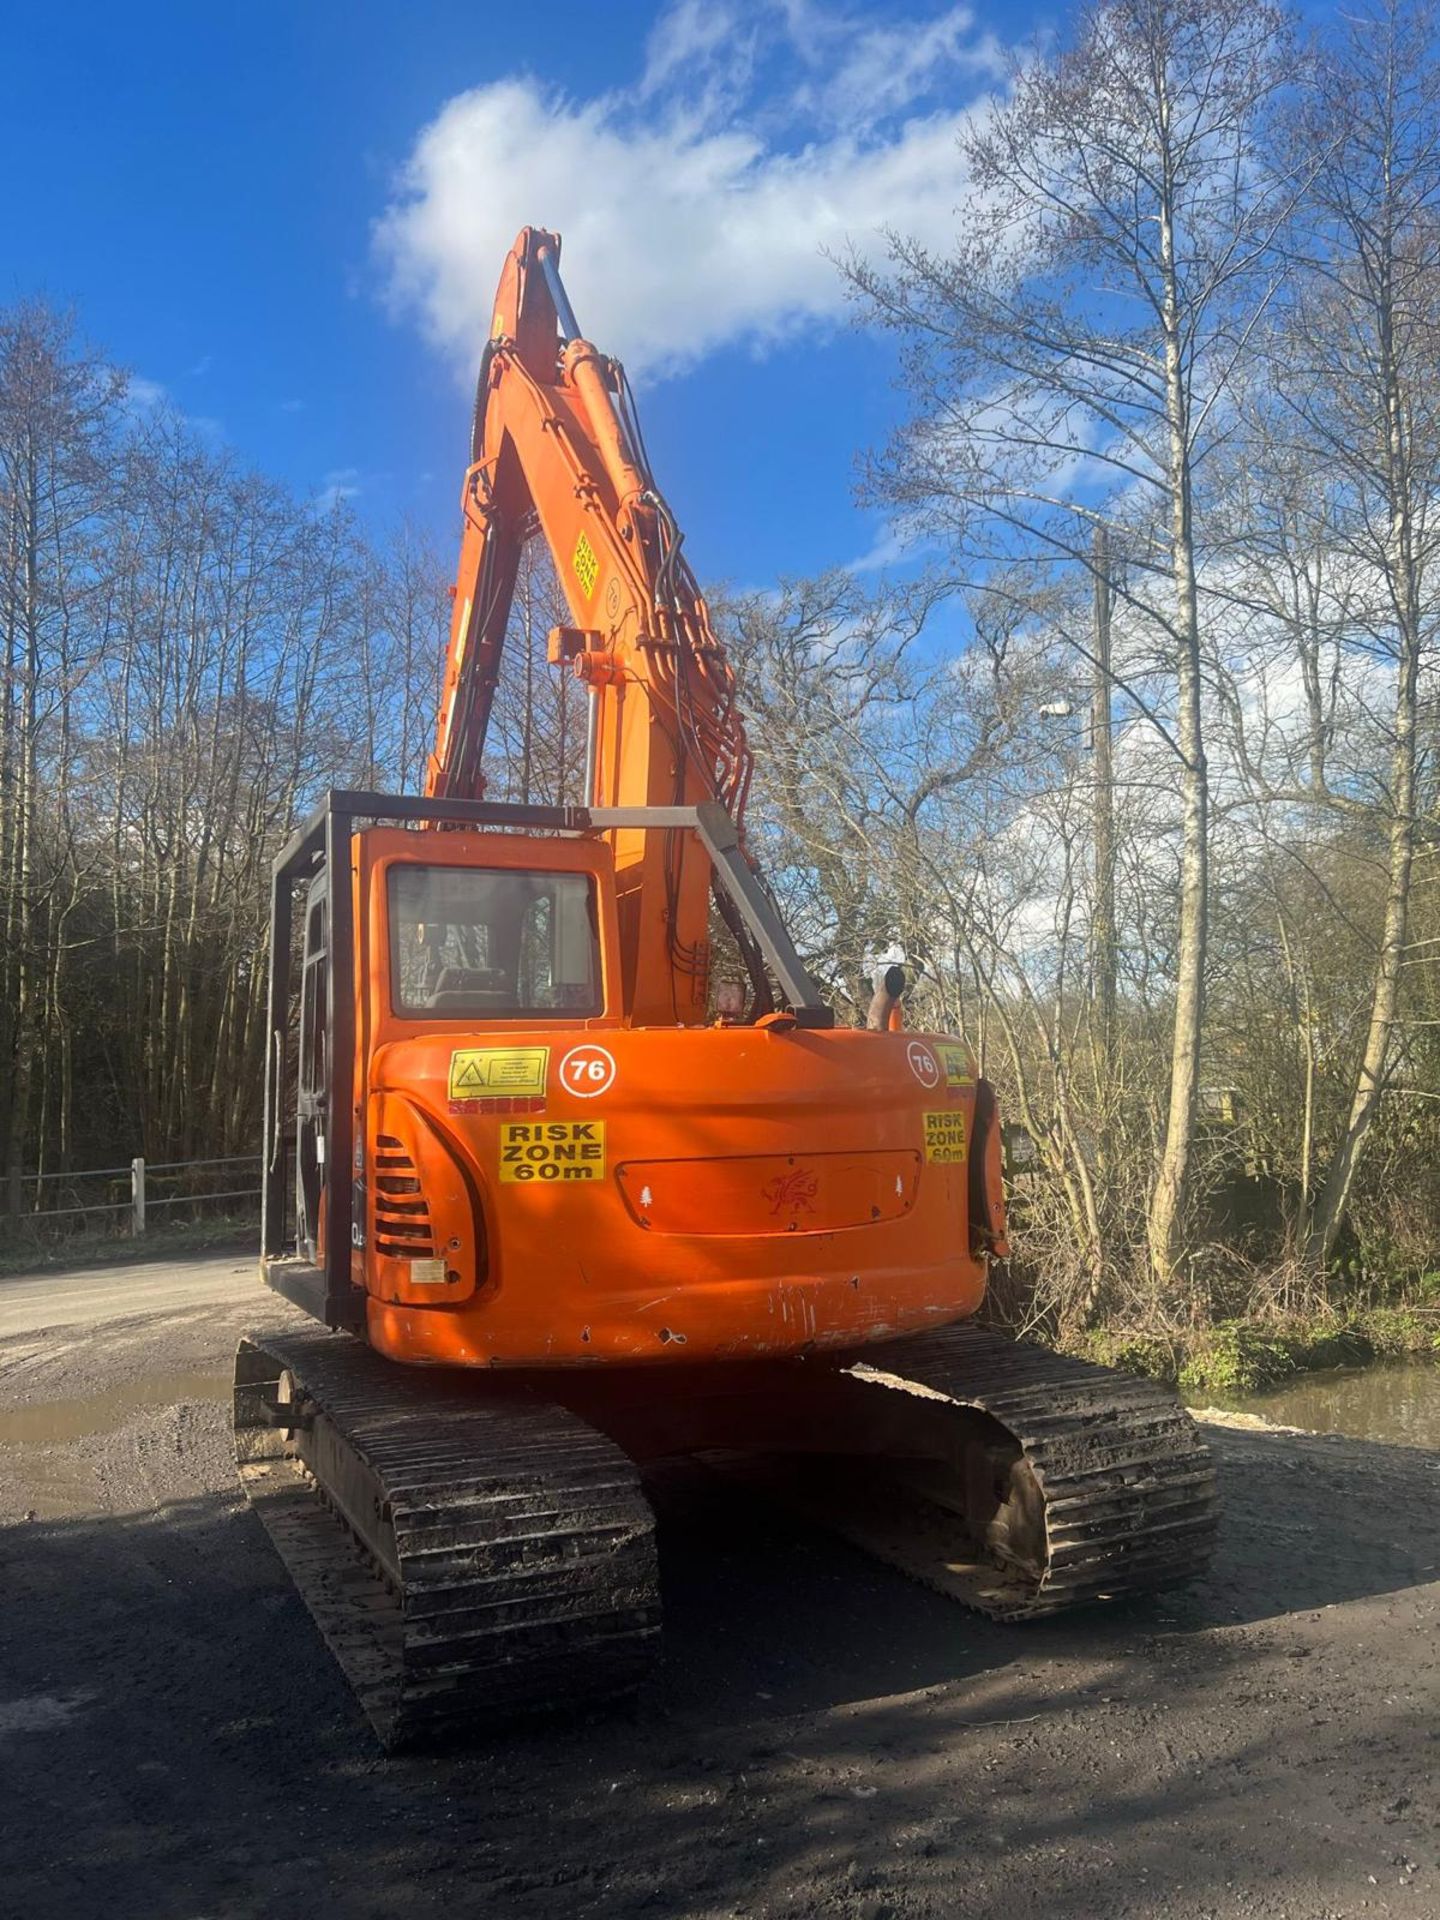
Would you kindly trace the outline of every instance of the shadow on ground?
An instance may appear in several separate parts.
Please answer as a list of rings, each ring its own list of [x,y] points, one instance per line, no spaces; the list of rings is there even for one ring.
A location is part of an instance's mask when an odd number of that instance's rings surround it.
[[[1416,1691],[1414,1588],[1436,1576],[1439,1478],[1431,1455],[1282,1436],[1221,1436],[1228,1520],[1214,1575],[1185,1594],[1118,1611],[1006,1630],[973,1618],[721,1482],[664,1483],[660,1495],[667,1630],[666,1659],[634,1715],[507,1734],[443,1756],[382,1758],[252,1515],[227,1491],[171,1501],[155,1513],[8,1528],[0,1535],[1,1761],[7,1780],[1,1861],[11,1911],[153,1920],[253,1920],[289,1912],[386,1917],[475,1908],[510,1916],[739,1913],[1140,1915],[1227,1912],[1236,1887],[1284,1893],[1274,1912],[1340,1911],[1325,1875],[1378,1873],[1407,1888],[1425,1844],[1412,1802],[1435,1764],[1434,1682]],[[1342,1601],[1366,1608],[1357,1636],[1338,1634]]]

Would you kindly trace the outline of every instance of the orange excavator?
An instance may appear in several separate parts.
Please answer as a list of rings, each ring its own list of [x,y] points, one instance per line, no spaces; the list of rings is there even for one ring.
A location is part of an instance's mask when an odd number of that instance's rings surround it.
[[[973,1323],[1006,1233],[997,1104],[963,1039],[902,1029],[898,978],[887,977],[864,1030],[837,1025],[743,843],[751,763],[731,669],[650,466],[624,371],[582,336],[560,278],[558,237],[526,228],[506,260],[480,370],[448,660],[424,797],[333,790],[274,864],[262,1276],[319,1325],[246,1337],[235,1362],[237,1456],[244,1486],[384,1744],[396,1746],[521,1714],[632,1694],[655,1654],[661,1629],[654,1528],[641,1470],[675,1454],[761,1461],[776,1494],[936,1588],[997,1617],[1020,1619],[1185,1579],[1206,1561],[1216,1522],[1212,1467],[1188,1415],[1156,1386],[1007,1340]],[[575,623],[550,633],[549,660],[581,682],[587,702],[584,796],[571,806],[521,806],[487,800],[484,752],[521,552],[539,522]]]

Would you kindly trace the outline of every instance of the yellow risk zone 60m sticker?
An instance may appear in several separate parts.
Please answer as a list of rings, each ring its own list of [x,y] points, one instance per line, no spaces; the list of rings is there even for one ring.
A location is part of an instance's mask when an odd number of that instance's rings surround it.
[[[500,1181],[548,1184],[603,1179],[605,1171],[605,1125],[604,1121],[511,1123],[500,1125]]]
[[[926,1158],[929,1162],[949,1163],[963,1163],[968,1156],[963,1112],[954,1110],[936,1112],[928,1111],[923,1114]]]

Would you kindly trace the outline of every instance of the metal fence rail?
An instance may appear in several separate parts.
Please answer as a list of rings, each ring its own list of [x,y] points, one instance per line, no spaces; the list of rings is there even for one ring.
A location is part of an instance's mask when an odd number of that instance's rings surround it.
[[[44,1183],[65,1181],[77,1186],[94,1181],[127,1181],[127,1191],[117,1198],[26,1210],[17,1217],[24,1221],[52,1220],[95,1214],[130,1214],[130,1230],[136,1235],[145,1233],[147,1212],[160,1207],[207,1204],[213,1201],[260,1198],[258,1175],[262,1156],[258,1151],[250,1154],[164,1163],[148,1162],[138,1155],[126,1166],[24,1175],[22,1185],[39,1189]],[[256,1185],[175,1193],[155,1193],[150,1190],[152,1182],[173,1182],[199,1170],[254,1167],[257,1177]]]

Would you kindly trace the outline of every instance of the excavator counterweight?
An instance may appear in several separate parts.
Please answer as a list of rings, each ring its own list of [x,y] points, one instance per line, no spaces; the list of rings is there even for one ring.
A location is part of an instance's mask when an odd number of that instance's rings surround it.
[[[967,1605],[1012,1620],[1184,1580],[1205,1563],[1215,1527],[1214,1476],[1193,1422],[1166,1392],[978,1329],[989,1261],[1007,1252],[997,1101],[963,1038],[904,1030],[893,969],[863,1030],[838,1026],[744,842],[751,760],[730,665],[651,470],[624,370],[583,338],[559,275],[559,239],[527,228],[506,260],[480,370],[448,658],[424,796],[333,791],[277,858],[272,881],[262,1276],[318,1326],[246,1337],[236,1361],[235,1418],[241,1480],[382,1740],[394,1746],[634,1692],[658,1643],[660,1612],[646,1466],[680,1454],[762,1463],[771,1492]],[[550,635],[549,660],[584,686],[587,720],[584,790],[563,806],[518,806],[487,797],[483,755],[522,549],[537,525],[553,556],[572,622]],[[723,925],[745,988],[716,989],[711,912]]]

